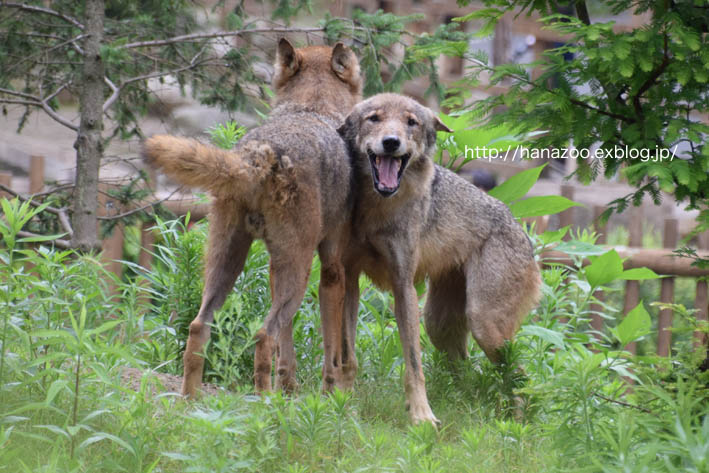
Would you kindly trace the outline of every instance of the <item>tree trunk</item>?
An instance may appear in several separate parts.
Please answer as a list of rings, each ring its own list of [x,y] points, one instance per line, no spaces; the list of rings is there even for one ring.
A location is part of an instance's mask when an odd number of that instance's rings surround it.
[[[104,67],[100,55],[100,48],[103,38],[104,0],[85,0],[85,21],[84,58],[80,96],[80,125],[78,135],[74,146],[77,151],[77,160],[72,221],[73,231],[72,246],[82,251],[87,251],[100,248],[97,231],[97,217],[99,168],[103,150],[102,142],[104,87]]]

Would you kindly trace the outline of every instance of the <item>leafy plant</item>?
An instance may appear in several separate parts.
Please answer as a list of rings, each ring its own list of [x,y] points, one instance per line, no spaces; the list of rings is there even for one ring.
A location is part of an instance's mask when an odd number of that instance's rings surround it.
[[[478,21],[484,23],[479,34],[487,34],[505,14],[539,14],[542,27],[558,35],[562,44],[548,50],[532,64],[507,63],[491,66],[483,53],[465,52],[472,65],[469,73],[452,92],[447,104],[461,107],[475,117],[482,117],[492,127],[514,123],[520,133],[546,130],[535,138],[534,146],[541,148],[565,148],[572,145],[595,159],[578,159],[575,175],[581,182],[590,183],[602,174],[608,179],[621,174],[636,190],[610,203],[603,217],[622,211],[629,205],[639,205],[645,196],[657,204],[662,198],[660,190],[673,194],[677,202],[685,202],[688,208],[700,210],[696,233],[709,229],[709,178],[709,148],[706,143],[709,126],[691,117],[709,110],[709,100],[706,93],[709,61],[707,33],[709,18],[703,2],[687,1],[666,2],[618,0],[595,2],[597,6],[614,15],[646,15],[644,24],[620,30],[612,21],[600,21],[589,12],[586,1],[576,1],[567,6],[544,0],[516,2],[493,0],[486,2],[487,8],[477,10],[456,20],[461,22]],[[478,86],[482,75],[489,77],[489,84],[505,87],[507,91],[467,105],[463,102],[470,94],[470,86]],[[530,76],[530,68],[537,68],[538,74]]]

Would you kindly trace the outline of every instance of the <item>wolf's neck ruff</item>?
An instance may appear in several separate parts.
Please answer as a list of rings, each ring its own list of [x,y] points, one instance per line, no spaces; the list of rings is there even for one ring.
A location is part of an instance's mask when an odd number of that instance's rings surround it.
[[[332,114],[322,113],[322,111],[305,104],[288,102],[277,105],[273,110],[273,114],[278,116],[289,115],[296,115],[300,114],[305,115],[309,118],[315,118],[336,129],[344,120],[345,115],[340,113],[336,114]]]

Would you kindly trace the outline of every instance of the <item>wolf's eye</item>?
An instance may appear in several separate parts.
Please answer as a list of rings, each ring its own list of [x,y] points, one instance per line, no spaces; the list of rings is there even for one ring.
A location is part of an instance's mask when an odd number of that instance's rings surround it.
[[[418,125],[418,122],[414,119],[412,118],[408,118],[408,126],[412,126],[411,127]]]
[[[375,123],[380,121],[380,119],[378,115],[374,114],[366,118],[371,122],[373,122]]]

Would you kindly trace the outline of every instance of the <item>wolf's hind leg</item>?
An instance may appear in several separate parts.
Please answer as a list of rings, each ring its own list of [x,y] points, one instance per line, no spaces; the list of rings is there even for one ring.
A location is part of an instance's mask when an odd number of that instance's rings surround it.
[[[343,361],[342,344],[345,291],[345,272],[343,262],[343,245],[335,241],[325,240],[319,246],[318,250],[321,261],[321,275],[319,289],[320,308],[324,351],[322,377],[322,388],[324,392],[331,392],[335,386],[342,387],[342,365]]]
[[[184,373],[181,391],[183,395],[193,397],[201,384],[204,364],[203,352],[204,346],[210,336],[210,325],[213,320],[214,314],[223,304],[236,279],[243,269],[246,257],[253,238],[241,225],[241,216],[230,205],[217,202],[213,207],[210,229],[205,275],[205,284],[199,313],[190,325],[186,348],[183,356],[184,366]]]
[[[501,242],[489,240],[482,249],[479,260],[469,261],[466,265],[466,290],[467,294],[466,313],[470,329],[475,339],[490,360],[494,362],[502,362],[500,349],[506,341],[513,338],[523,319],[536,303],[538,297],[540,281],[538,269],[534,260],[523,255]]]
[[[281,390],[287,393],[294,393],[298,388],[298,384],[296,378],[296,358],[293,337],[293,321],[282,326],[278,342],[277,352],[276,373],[277,373],[275,387],[277,390]]]
[[[425,329],[433,345],[439,350],[447,354],[450,360],[463,359],[467,357],[467,343],[469,330],[465,313],[466,291],[464,274],[460,268],[456,268],[448,272],[430,279],[424,310]]]
[[[296,391],[298,387],[296,376],[296,371],[297,365],[293,337],[293,322],[282,327],[278,342],[277,350],[276,373],[275,389],[284,391],[286,393],[292,393]],[[274,293],[273,278],[274,271],[272,260],[269,267],[269,279],[271,298]]]
[[[276,350],[276,343],[282,340],[281,336],[284,331],[292,330],[292,322],[294,314],[300,306],[304,296],[313,255],[314,247],[297,247],[284,251],[278,248],[269,248],[271,255],[273,268],[272,281],[273,290],[272,297],[272,306],[262,328],[256,334],[256,344],[254,362],[254,382],[257,392],[271,391],[271,373],[273,357]]]
[[[359,301],[359,269],[353,265],[346,268],[345,279],[345,290],[344,311],[341,336],[342,370],[342,377],[338,386],[339,388],[344,390],[353,388],[358,366],[356,355],[356,337],[358,317]]]

